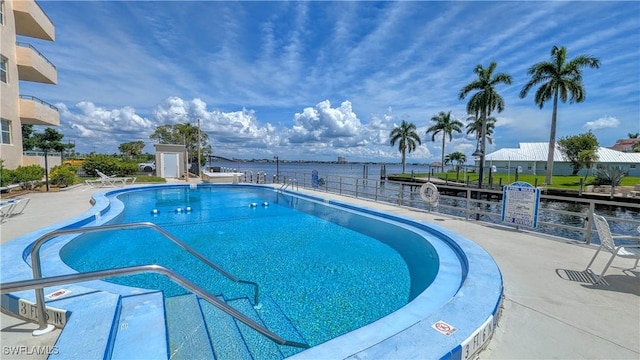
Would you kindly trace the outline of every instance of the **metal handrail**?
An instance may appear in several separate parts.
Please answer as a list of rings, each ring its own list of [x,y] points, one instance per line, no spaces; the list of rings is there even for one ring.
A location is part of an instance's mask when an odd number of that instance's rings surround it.
[[[91,227],[56,230],[43,235],[35,241],[31,250],[31,255],[33,275],[34,280],[42,278],[41,266],[39,252],[41,246],[47,241],[57,236],[72,234],[85,233],[100,232],[104,231],[146,227],[155,230],[197,258],[229,279],[234,282],[252,285],[254,288],[254,306],[259,305],[259,287],[257,283],[239,279],[208,259],[186,244],[162,228],[150,222],[139,222],[136,223],[105,225],[98,227]],[[44,305],[44,290],[41,288],[35,290],[37,308],[39,319],[39,330],[43,330],[47,328]]]
[[[248,326],[273,341],[281,345],[303,348],[310,348],[308,344],[285,340],[263,326],[217,298],[207,291],[189,280],[183,276],[165,267],[158,265],[141,265],[82,273],[78,273],[35,279],[10,282],[0,284],[0,293],[37,289],[42,291],[44,287],[61,285],[85,281],[102,279],[112,277],[144,273],[156,273],[164,275],[193,293],[206,300],[214,306]]]

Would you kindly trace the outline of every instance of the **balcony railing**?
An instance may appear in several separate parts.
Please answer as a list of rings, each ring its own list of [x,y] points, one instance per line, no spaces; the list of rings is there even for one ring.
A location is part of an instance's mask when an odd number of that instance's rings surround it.
[[[56,69],[56,67],[54,63],[53,63],[48,59],[32,45],[28,43],[17,41],[16,44],[17,46],[29,48],[30,49],[38,55],[44,60],[48,63],[55,69]]]
[[[29,95],[20,95],[20,121],[24,124],[54,126],[58,126],[60,123],[60,117],[58,108],[36,97]]]
[[[20,95],[20,99],[31,100],[49,107],[52,109],[55,109],[53,110],[58,111],[58,108],[34,96],[28,95]]]

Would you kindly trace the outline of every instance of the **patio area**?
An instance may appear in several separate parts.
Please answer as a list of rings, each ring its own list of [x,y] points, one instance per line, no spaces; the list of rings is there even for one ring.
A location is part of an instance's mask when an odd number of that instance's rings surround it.
[[[640,269],[624,270],[634,265],[634,260],[618,258],[614,261],[606,275],[604,283],[596,285],[584,268],[596,250],[594,246],[583,245],[571,240],[514,230],[491,224],[459,219],[436,213],[431,213],[341,196],[300,189],[319,197],[335,200],[390,213],[424,222],[434,223],[456,232],[478,243],[492,255],[502,272],[505,290],[502,314],[494,334],[486,349],[480,353],[479,359],[605,359],[640,359]],[[2,244],[28,232],[80,215],[91,208],[90,200],[92,193],[109,189],[95,189],[84,185],[62,192],[29,194],[30,202],[24,213],[13,217],[3,223],[0,235]],[[33,337],[30,332],[38,326],[3,314],[0,319],[0,338],[3,348],[3,359],[46,358],[46,355],[9,354],[8,350],[24,346],[30,348],[37,346],[53,349],[60,329],[41,337]],[[608,256],[600,256],[592,267],[597,274],[608,260]],[[428,348],[424,356],[428,359]]]

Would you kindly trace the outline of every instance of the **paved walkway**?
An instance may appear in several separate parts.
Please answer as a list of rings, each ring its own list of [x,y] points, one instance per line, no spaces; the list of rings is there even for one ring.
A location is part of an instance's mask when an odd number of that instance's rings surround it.
[[[324,193],[301,190],[320,197],[333,199],[403,216],[423,222],[435,223],[472,239],[487,250],[494,258],[503,273],[505,291],[504,310],[493,338],[479,359],[640,359],[640,269],[624,270],[634,265],[630,259],[616,259],[608,272],[605,285],[593,285],[584,275],[584,268],[595,251],[593,247],[577,244],[573,241],[499,227],[495,225],[459,219],[440,214],[423,212],[395,206]],[[0,235],[3,243],[33,230],[65,220],[89,210],[91,194],[106,189],[90,189],[85,185],[63,192],[30,194],[31,201],[24,213],[16,216],[1,225]],[[46,358],[34,354],[15,356],[8,355],[9,350],[22,346],[43,346],[53,348],[59,330],[42,337],[34,337],[29,333],[38,326],[2,314],[0,318],[0,338],[2,349],[2,359],[31,359]],[[601,270],[608,257],[603,254],[593,267]]]

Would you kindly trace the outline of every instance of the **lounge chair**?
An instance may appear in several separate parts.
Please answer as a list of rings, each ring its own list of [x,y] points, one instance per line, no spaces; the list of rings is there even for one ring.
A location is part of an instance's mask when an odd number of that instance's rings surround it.
[[[0,204],[0,222],[3,222],[7,220],[11,215],[14,207],[15,207],[15,203],[11,203],[7,202],[8,203],[4,203]]]
[[[21,214],[23,212],[30,200],[30,198],[16,198],[18,199],[13,199],[0,203],[0,222],[3,222],[9,218],[15,215]]]
[[[596,280],[596,284],[601,282],[606,272],[616,256],[624,258],[629,258],[636,259],[633,269],[637,268],[640,260],[640,245],[627,245],[627,244],[616,246],[614,239],[635,239],[640,240],[638,237],[622,235],[618,236],[613,236],[607,221],[603,216],[594,214],[594,219],[597,231],[601,244],[585,269],[590,271],[590,268],[598,254],[603,249],[613,254]]]
[[[137,178],[135,177],[122,177],[108,176],[97,169],[96,171],[99,177],[99,179],[91,181],[93,183],[99,183],[103,186],[112,186],[116,187],[116,186],[120,185],[124,186],[128,184],[130,185],[134,184]],[[87,183],[88,185],[92,185],[88,182]]]

